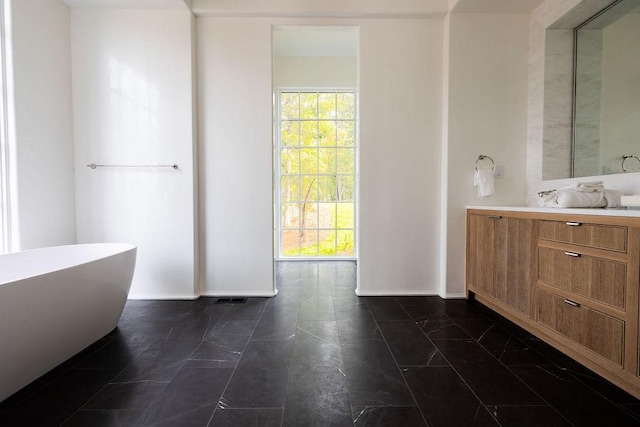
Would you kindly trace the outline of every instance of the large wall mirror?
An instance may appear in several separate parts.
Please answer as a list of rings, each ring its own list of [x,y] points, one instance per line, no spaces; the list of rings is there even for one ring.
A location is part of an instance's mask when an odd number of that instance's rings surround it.
[[[640,95],[640,0],[619,0],[575,29],[574,105],[572,177],[580,177],[622,173],[624,156],[630,156],[624,163],[624,169],[628,172],[640,172]]]

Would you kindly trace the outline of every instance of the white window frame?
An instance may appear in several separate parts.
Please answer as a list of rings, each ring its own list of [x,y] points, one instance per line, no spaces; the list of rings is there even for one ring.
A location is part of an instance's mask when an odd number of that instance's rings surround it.
[[[283,87],[278,89],[276,102],[275,139],[276,143],[274,183],[274,188],[276,205],[275,216],[276,261],[357,261],[359,248],[358,241],[358,210],[359,186],[358,177],[359,159],[358,146],[358,93],[357,88],[351,87]],[[281,153],[282,145],[281,140],[282,134],[281,123],[282,119],[281,112],[281,94],[290,92],[307,93],[354,93],[354,115],[353,119],[354,127],[354,170],[353,174],[354,182],[354,222],[353,235],[354,241],[354,255],[348,256],[282,256],[282,218],[281,211],[282,201],[281,186],[282,174]],[[333,176],[330,173],[325,176]],[[323,229],[317,228],[318,231]]]
[[[8,95],[7,86],[7,51],[5,31],[6,31],[6,4],[4,0],[0,0],[0,254],[10,252],[12,248],[11,241],[11,223],[10,219],[11,205],[11,198],[9,193],[10,173],[9,139],[8,126],[8,108],[7,99]]]

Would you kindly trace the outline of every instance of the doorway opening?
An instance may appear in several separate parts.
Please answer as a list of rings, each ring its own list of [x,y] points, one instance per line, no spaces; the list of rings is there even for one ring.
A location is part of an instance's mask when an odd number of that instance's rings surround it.
[[[355,260],[357,256],[357,118],[357,29],[352,27],[275,27],[273,31],[274,94],[275,102],[274,116],[275,218],[276,259],[346,259]]]

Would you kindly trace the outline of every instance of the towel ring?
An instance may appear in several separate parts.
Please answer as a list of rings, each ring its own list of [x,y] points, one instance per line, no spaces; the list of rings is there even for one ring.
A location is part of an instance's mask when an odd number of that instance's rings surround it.
[[[622,172],[624,173],[628,171],[625,168],[625,163],[628,159],[633,158],[634,158],[640,162],[640,158],[638,156],[632,155],[623,155],[622,158],[623,158],[622,163]]]
[[[478,158],[475,163],[475,169],[478,170],[478,162],[485,159],[489,159],[490,160],[492,165],[490,170],[494,170],[495,168],[495,163],[493,159],[489,156],[483,155],[479,155]]]

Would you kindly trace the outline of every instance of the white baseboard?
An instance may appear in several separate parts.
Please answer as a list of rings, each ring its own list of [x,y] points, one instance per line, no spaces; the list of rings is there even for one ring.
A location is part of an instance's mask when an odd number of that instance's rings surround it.
[[[440,295],[442,299],[466,299],[466,293],[446,293],[448,294]]]
[[[199,295],[170,294],[159,295],[157,294],[130,294],[128,297],[129,300],[195,300],[199,298]]]
[[[427,291],[405,290],[392,290],[372,292],[362,292],[358,287],[355,291],[356,295],[361,296],[437,296],[439,295],[437,291]]]
[[[258,291],[239,291],[241,292],[227,291],[218,292],[216,291],[212,291],[208,292],[202,292],[199,296],[227,298],[232,297],[274,297],[277,293],[277,291],[268,292]]]

